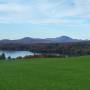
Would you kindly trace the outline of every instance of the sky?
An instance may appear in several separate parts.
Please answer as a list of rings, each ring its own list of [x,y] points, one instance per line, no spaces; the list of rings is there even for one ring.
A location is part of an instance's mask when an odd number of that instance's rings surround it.
[[[25,37],[42,38],[49,38],[58,37],[64,35],[70,36],[70,37],[78,39],[90,39],[90,0],[0,0],[0,39],[16,39]]]

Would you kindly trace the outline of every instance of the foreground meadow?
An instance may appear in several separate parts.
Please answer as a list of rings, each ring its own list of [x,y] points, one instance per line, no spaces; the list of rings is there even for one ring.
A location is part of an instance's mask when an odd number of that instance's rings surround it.
[[[0,90],[90,90],[90,56],[83,56],[81,57],[62,58],[39,58],[27,60],[5,61],[0,61]]]

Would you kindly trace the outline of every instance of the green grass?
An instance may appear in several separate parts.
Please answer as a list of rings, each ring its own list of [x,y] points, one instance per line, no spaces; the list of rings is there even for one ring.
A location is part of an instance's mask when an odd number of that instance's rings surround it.
[[[83,56],[81,57],[63,58],[38,58],[29,60],[17,61],[0,61],[0,90],[90,90],[90,56]]]

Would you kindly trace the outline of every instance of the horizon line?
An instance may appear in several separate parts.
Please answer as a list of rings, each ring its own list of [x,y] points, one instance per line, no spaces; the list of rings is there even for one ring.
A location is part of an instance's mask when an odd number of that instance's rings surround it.
[[[73,39],[84,40],[90,40],[90,39],[86,39],[78,38],[73,38],[72,36],[66,35],[59,35],[61,36],[51,37],[47,37],[41,38],[43,37],[36,37],[30,36],[32,37],[26,36],[14,39],[9,38],[5,38],[1,39],[0,40],[17,40],[26,38],[39,39],[50,39],[62,37],[68,37]]]

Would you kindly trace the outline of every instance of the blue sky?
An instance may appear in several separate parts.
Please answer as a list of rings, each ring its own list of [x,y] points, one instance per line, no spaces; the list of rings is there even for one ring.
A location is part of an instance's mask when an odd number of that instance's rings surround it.
[[[75,38],[84,39],[90,39],[90,0],[0,0],[0,39],[7,39],[5,38],[12,39],[16,39],[24,37],[32,37],[37,38],[35,37],[42,38],[49,38],[56,37],[60,36],[65,35]]]

